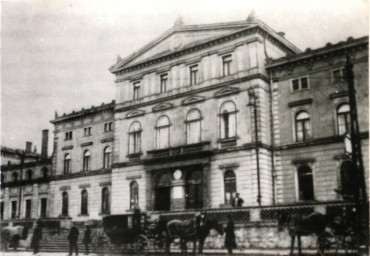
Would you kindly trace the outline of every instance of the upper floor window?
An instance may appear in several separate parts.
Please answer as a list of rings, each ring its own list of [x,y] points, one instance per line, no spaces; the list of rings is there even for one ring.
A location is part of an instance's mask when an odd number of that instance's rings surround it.
[[[109,214],[110,212],[110,196],[109,189],[106,187],[105,186],[102,190],[102,203],[101,210],[102,214]]]
[[[221,125],[220,129],[221,135],[220,133],[221,139],[223,139],[236,137],[236,109],[235,104],[231,101],[227,101],[221,106],[219,115],[220,117],[220,125]]]
[[[111,164],[111,147],[106,147],[104,150],[103,164],[103,168],[107,169],[110,168]]]
[[[313,176],[312,171],[310,167],[305,165],[298,168],[297,173],[298,179],[298,200],[302,201],[313,200],[314,200],[314,195]]]
[[[64,158],[64,174],[69,174],[70,172],[70,166],[71,158],[70,154],[66,154]]]
[[[91,127],[88,127],[84,128],[84,136],[90,136],[91,134]]]
[[[228,56],[223,56],[222,58],[223,72],[223,76],[227,76],[231,74],[231,70],[232,56],[230,55],[226,55]]]
[[[332,70],[332,73],[333,83],[337,83],[346,81],[347,79],[346,69],[344,68],[339,68],[341,69]]]
[[[291,91],[297,91],[302,90],[309,89],[309,86],[308,77],[299,77],[301,78],[292,79],[291,82]]]
[[[129,130],[129,154],[140,153],[141,151],[141,126],[139,122],[133,122],[130,127]]]
[[[186,119],[186,132],[187,144],[191,144],[200,142],[201,140],[201,115],[198,109],[193,109],[188,112]]]
[[[139,99],[140,93],[140,82],[135,82],[133,85],[133,100],[135,100]]]
[[[104,132],[108,132],[113,130],[113,122],[107,122],[109,123],[105,123],[104,126]]]
[[[130,185],[130,209],[134,209],[138,207],[138,198],[139,194],[138,183],[136,181],[132,181]]]
[[[13,182],[17,182],[18,180],[18,174],[19,173],[16,172],[12,173],[12,180]]]
[[[194,85],[198,83],[198,65],[192,65],[194,66],[190,66],[190,85]]]
[[[296,140],[297,142],[301,141],[305,141],[311,138],[311,133],[310,118],[309,114],[305,111],[301,111],[299,112],[298,112],[295,118],[296,134]]]
[[[167,90],[168,74],[166,73],[167,74],[162,74],[160,77],[160,92],[162,93],[167,91]]]
[[[65,140],[71,140],[72,138],[72,131],[69,131],[65,133]]]
[[[27,181],[31,181],[33,177],[33,173],[32,170],[27,170],[26,175],[26,179]]]
[[[169,148],[170,135],[170,131],[169,130],[170,124],[169,120],[167,116],[161,116],[158,120],[156,126],[156,141],[157,149]]]
[[[84,152],[83,159],[83,171],[87,171],[90,170],[91,154],[89,150],[87,150]]]
[[[337,119],[338,131],[339,135],[342,135],[346,133],[347,131],[348,133],[351,131],[350,126],[350,107],[348,103],[344,103],[339,106],[337,110]]]

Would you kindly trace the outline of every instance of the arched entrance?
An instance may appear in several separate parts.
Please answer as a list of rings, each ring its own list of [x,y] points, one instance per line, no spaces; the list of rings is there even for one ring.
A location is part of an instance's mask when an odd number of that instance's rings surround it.
[[[193,170],[195,171],[191,171],[187,174],[186,181],[186,207],[187,209],[191,209],[202,208],[203,206],[203,174],[201,170]]]
[[[157,178],[155,184],[155,202],[154,209],[159,211],[163,211],[170,210],[171,206],[171,174],[168,172],[167,172],[160,174]]]

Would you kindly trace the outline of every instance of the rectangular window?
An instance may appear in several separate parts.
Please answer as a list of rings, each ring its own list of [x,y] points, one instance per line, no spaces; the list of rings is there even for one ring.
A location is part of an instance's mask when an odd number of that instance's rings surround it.
[[[72,138],[72,131],[68,131],[70,132],[66,132],[65,135],[65,140],[71,140]]]
[[[232,57],[231,55],[227,55],[227,56],[222,57],[223,67],[223,76],[227,76],[231,74],[231,67]]]
[[[140,93],[140,82],[135,82],[133,85],[133,100],[135,100],[139,99]]]
[[[107,132],[114,130],[113,129],[113,122],[108,122],[110,123],[105,123],[104,126],[104,131]]]
[[[25,201],[25,218],[27,219],[31,218],[31,213],[32,201],[29,199]]]
[[[167,74],[162,74],[160,77],[160,92],[162,93],[167,91],[167,84],[168,78],[168,74],[166,73]]]
[[[16,213],[17,211],[17,201],[11,201],[11,219],[15,219],[17,215]]]
[[[190,66],[190,85],[194,85],[198,83],[198,65],[192,65],[194,66]]]
[[[129,153],[132,154],[136,153],[140,153],[141,149],[141,132],[139,131],[135,131],[137,132],[131,132],[130,135],[130,144]]]
[[[91,134],[91,127],[88,127],[84,128],[84,136],[90,136]]]
[[[291,82],[291,91],[296,91],[305,90],[309,89],[309,84],[308,77],[302,77],[300,78],[292,79]]]
[[[40,214],[41,216],[39,217],[45,217],[47,216],[46,212],[47,214],[47,198],[41,198],[41,209]]]
[[[342,69],[337,69],[332,71],[332,73],[333,83],[337,83],[344,82],[347,80],[347,77],[345,68],[340,68]]]

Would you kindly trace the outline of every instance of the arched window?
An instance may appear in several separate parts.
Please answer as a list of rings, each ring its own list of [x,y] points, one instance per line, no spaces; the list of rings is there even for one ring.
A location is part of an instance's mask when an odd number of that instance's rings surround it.
[[[90,170],[91,154],[89,150],[87,150],[84,152],[83,159],[83,171],[87,171]]]
[[[224,183],[225,189],[224,187],[225,195],[225,204],[231,204],[236,194],[236,177],[234,171],[228,170],[230,171],[226,171],[224,177]]]
[[[41,174],[42,178],[47,178],[48,176],[48,169],[45,167],[41,169]]]
[[[69,174],[70,172],[70,166],[71,158],[70,154],[66,154],[64,158],[64,174]]]
[[[133,122],[130,127],[129,130],[129,154],[131,154],[140,153],[141,151],[141,126],[139,122]]]
[[[86,189],[82,190],[81,195],[81,214],[83,215],[87,215],[88,213],[88,194],[86,190],[84,190]]]
[[[161,211],[170,210],[171,202],[171,179],[172,181],[171,175],[169,172],[165,172],[156,177],[155,186],[155,210]]]
[[[68,193],[66,191],[62,193],[62,216],[68,216],[69,201],[68,197]]]
[[[341,165],[340,172],[340,176],[341,188],[340,188],[342,196],[345,198],[346,197],[353,197],[356,193],[356,167],[352,162],[348,161],[346,161]]]
[[[201,116],[200,111],[196,109],[193,109],[188,112],[186,119],[186,130],[187,144],[191,144],[200,142],[201,140]]]
[[[168,148],[170,143],[170,134],[169,130],[170,124],[169,120],[167,116],[161,116],[158,120],[156,126],[157,145],[157,149],[159,149]]]
[[[221,124],[220,131],[220,135],[221,139],[231,138],[236,137],[236,109],[235,104],[231,101],[227,101],[221,106],[219,115],[220,117],[220,126]]]
[[[28,171],[27,169],[26,175],[26,179],[27,181],[31,181],[33,177],[33,171],[29,169]]]
[[[18,180],[18,173],[17,172],[13,172],[12,175],[12,180],[13,182],[17,182]]]
[[[132,181],[130,185],[130,209],[136,209],[138,206],[138,199],[139,195],[138,184],[136,181]]]
[[[350,107],[348,103],[344,103],[339,106],[337,110],[337,119],[338,131],[339,135],[342,135],[349,131],[350,134]]]
[[[110,212],[110,196],[109,189],[106,187],[105,186],[102,190],[102,205],[101,210],[102,208],[102,214],[109,214]]]
[[[297,142],[301,141],[305,141],[311,138],[311,131],[310,118],[309,114],[305,111],[300,111],[302,112],[298,112],[295,118],[296,134],[296,140]]]
[[[189,209],[202,208],[203,206],[203,175],[202,171],[198,170],[196,170],[191,172],[187,175],[186,182],[186,188],[185,186],[186,194],[186,208]]]
[[[304,166],[299,167],[297,171],[298,183],[298,199],[301,201],[305,201],[314,200],[314,191],[313,176],[311,168],[308,166],[304,165]]]
[[[111,167],[111,146],[110,148],[109,146],[105,148],[104,151],[103,164],[103,168],[108,169]]]

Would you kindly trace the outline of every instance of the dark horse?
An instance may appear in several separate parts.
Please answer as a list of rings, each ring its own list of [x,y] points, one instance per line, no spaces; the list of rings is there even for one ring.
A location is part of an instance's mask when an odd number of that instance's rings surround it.
[[[172,220],[167,223],[167,232],[166,251],[168,255],[170,252],[170,245],[174,239],[179,238],[181,242],[181,248],[183,253],[187,254],[187,242],[192,240],[193,244],[193,253],[196,254],[196,244],[198,240],[199,242],[198,252],[203,254],[203,248],[206,237],[209,235],[211,229],[215,229],[219,234],[223,235],[223,226],[215,220],[211,220],[207,217],[198,223],[196,219],[186,220]]]
[[[299,254],[297,255],[301,255],[301,236],[308,236],[313,234],[318,235],[324,231],[328,223],[328,219],[326,215],[316,212],[314,212],[308,215],[298,214],[281,214],[278,219],[278,230],[281,231],[286,227],[291,237],[290,255],[293,255],[295,237],[297,237]]]

